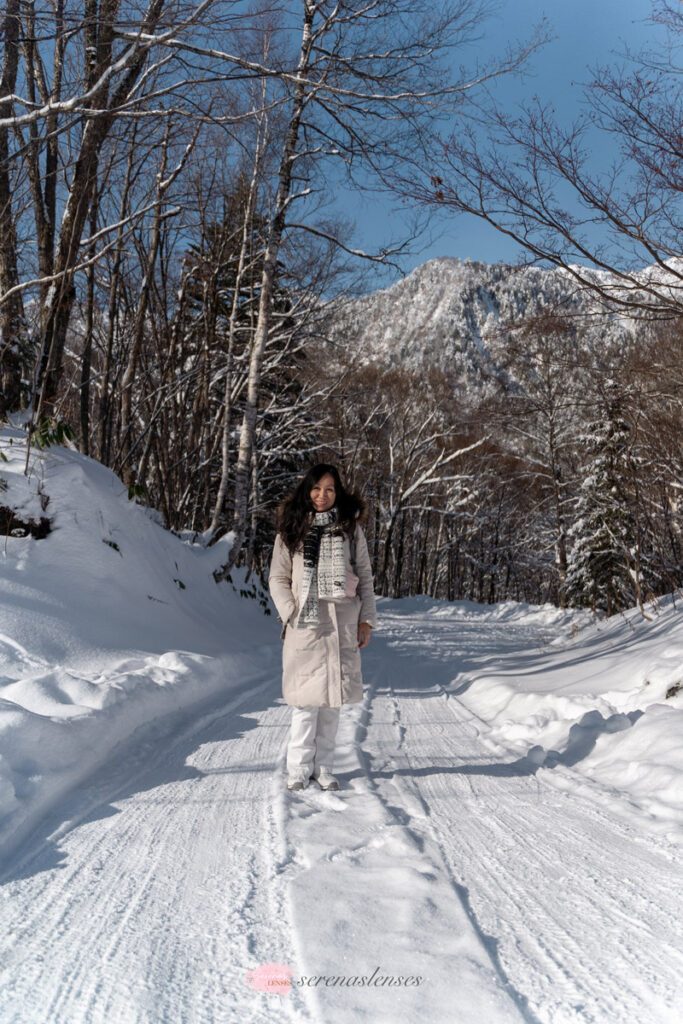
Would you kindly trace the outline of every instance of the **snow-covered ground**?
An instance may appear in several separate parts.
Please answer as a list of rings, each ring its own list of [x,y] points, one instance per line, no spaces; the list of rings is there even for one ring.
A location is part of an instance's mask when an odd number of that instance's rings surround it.
[[[31,453],[29,477],[24,475],[25,457],[24,433],[3,428],[0,435],[0,495],[0,507],[11,508],[18,519],[28,523],[49,517],[52,529],[46,538],[0,536],[0,848],[20,838],[62,791],[86,776],[134,729],[205,698],[274,673],[277,650],[257,651],[252,637],[272,625],[254,601],[240,599],[228,584],[217,587],[210,574],[228,553],[224,541],[208,549],[182,541],[157,525],[155,514],[128,499],[126,488],[111,471],[63,446]]]
[[[0,541],[0,840],[2,852],[1,1024],[210,1024],[248,1022],[495,1024],[675,1024],[683,1004],[682,878],[683,766],[680,738],[683,699],[683,600],[597,624],[588,615],[510,604],[488,607],[420,598],[380,603],[380,627],[364,655],[365,701],[344,709],[339,737],[339,793],[285,792],[284,758],[289,712],[280,699],[278,622],[209,575],[226,548],[205,549],[165,533],[108,470],[64,447],[38,454],[25,479],[20,432],[1,432],[0,502],[27,518],[52,518],[47,538],[9,537]]]

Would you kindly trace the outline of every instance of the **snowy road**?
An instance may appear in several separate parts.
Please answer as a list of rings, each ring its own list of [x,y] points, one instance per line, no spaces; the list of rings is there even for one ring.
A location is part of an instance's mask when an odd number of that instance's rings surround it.
[[[495,662],[527,664],[552,637],[552,627],[472,617],[471,622],[392,610],[365,655],[366,703],[344,710],[340,735],[340,793],[288,795],[282,788],[289,709],[277,701],[280,682],[270,676],[181,720],[179,715],[133,739],[81,789],[62,802],[10,865],[3,881],[0,1021],[4,1024],[267,1024],[286,1021],[338,1024],[367,1020],[373,1024],[481,1024],[675,1024],[682,1001],[683,947],[679,917],[683,882],[674,845],[616,812],[603,790],[566,764],[542,771],[492,744],[462,700],[469,674]],[[279,994],[255,991],[245,980],[246,971],[273,963],[291,967],[293,985]],[[411,984],[376,984],[386,976],[411,978]],[[358,983],[374,973],[375,985]]]

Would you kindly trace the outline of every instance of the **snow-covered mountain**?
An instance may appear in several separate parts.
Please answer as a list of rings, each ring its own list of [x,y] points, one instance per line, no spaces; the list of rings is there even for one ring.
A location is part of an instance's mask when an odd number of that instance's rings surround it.
[[[552,314],[579,322],[587,344],[624,343],[633,335],[633,321],[623,316],[598,316],[595,297],[579,290],[567,272],[558,269],[522,268],[439,257],[422,265],[404,279],[383,290],[360,298],[346,299],[335,304],[331,332],[335,341],[351,349],[362,360],[388,366],[402,366],[413,370],[433,366],[446,370],[464,383],[480,378],[482,373],[494,372],[509,329],[531,318]]]

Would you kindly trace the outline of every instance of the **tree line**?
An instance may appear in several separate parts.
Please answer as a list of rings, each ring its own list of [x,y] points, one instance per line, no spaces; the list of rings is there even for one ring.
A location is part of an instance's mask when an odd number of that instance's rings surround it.
[[[626,345],[622,334],[605,333],[587,342],[584,321],[575,322],[544,309],[516,324],[500,324],[497,370],[477,390],[455,385],[445,369],[411,370],[350,363],[329,399],[319,435],[369,502],[367,529],[378,591],[388,597],[421,594],[483,602],[510,600],[584,606],[608,615],[638,603],[645,612],[648,601],[682,587],[683,461],[680,446],[683,417],[682,335],[680,322],[642,324]],[[314,379],[324,376],[324,355]]]
[[[494,105],[486,85],[523,67],[543,36],[466,70],[458,61],[487,14],[486,2],[463,0],[440,6],[424,0],[300,0],[250,6],[238,0],[149,0],[145,6],[114,0],[53,3],[7,1],[3,22],[0,94],[0,418],[22,411],[29,438],[46,438],[68,425],[80,449],[119,472],[131,495],[158,508],[166,525],[210,543],[229,530],[234,540],[218,581],[243,564],[263,580],[272,543],[274,506],[310,459],[334,458],[368,499],[368,532],[378,588],[382,594],[585,603],[607,613],[680,585],[680,294],[679,287],[680,95],[672,88],[682,21],[675,3],[654,3],[653,16],[667,41],[597,75],[588,93],[594,105],[591,121],[564,131],[533,104],[513,118]],[[639,321],[638,344],[627,351],[587,355],[579,325],[542,317],[501,326],[501,359],[508,370],[489,385],[485,403],[455,392],[448,375],[347,364],[338,346],[330,358],[330,300],[369,266],[398,260],[406,239],[390,237],[377,252],[359,252],[334,196],[348,188],[392,190],[422,210],[471,212],[518,239],[534,258],[558,265],[613,312],[622,308]],[[593,131],[609,132],[621,147],[620,171],[594,175],[586,162],[586,140]],[[584,225],[603,219],[613,244],[593,245]],[[571,186],[589,216],[565,210],[558,197]],[[646,280],[633,269],[647,262],[655,267]]]
[[[406,240],[389,238],[376,252],[358,252],[334,201],[340,189],[386,188],[410,152],[431,160],[440,120],[457,117],[466,93],[520,66],[534,41],[468,73],[455,62],[487,12],[484,0],[460,0],[441,7],[424,0],[280,0],[250,4],[237,0],[88,0],[51,2],[8,0],[2,24],[2,77],[0,83],[0,416],[26,409],[29,435],[47,436],[65,421],[82,449],[118,471],[132,491],[159,504],[167,524],[203,530],[209,541],[230,528],[235,537],[226,573],[253,548],[252,525],[260,502],[261,454],[275,446],[284,460],[296,415],[298,361],[320,302],[354,261],[386,263],[400,251]]]

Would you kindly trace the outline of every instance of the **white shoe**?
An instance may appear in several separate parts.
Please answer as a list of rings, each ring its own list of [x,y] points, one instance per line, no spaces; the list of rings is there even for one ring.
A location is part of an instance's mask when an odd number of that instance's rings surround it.
[[[321,768],[313,777],[322,790],[339,790],[339,782],[329,769]]]
[[[299,791],[304,789],[308,786],[310,779],[308,773],[303,773],[288,776],[287,788],[291,791]]]

